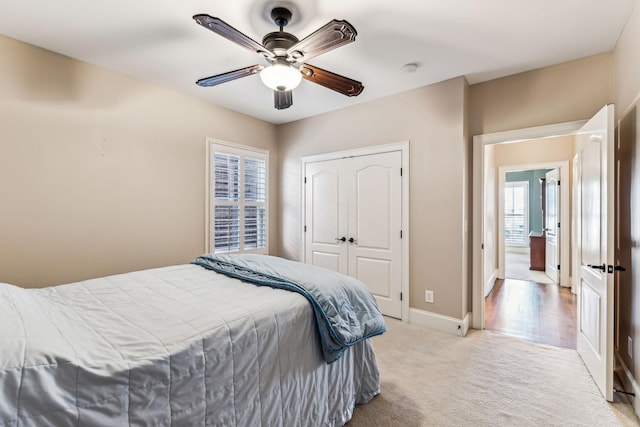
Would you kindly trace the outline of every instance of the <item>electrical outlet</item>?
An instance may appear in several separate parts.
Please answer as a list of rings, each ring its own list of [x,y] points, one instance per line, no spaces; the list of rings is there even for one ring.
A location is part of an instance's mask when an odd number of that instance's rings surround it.
[[[425,293],[425,302],[432,303],[434,303],[434,292],[429,290],[426,290]]]
[[[629,358],[632,359],[633,357],[633,350],[632,339],[629,335],[628,338],[628,347],[627,349]]]

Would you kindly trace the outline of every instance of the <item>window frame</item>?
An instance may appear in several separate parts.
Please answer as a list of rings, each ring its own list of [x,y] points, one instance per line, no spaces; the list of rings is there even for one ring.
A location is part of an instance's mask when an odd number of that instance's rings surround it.
[[[205,213],[205,253],[215,253],[213,230],[215,206],[238,206],[240,211],[239,218],[240,233],[239,240],[239,249],[227,252],[218,252],[233,254],[244,253],[269,254],[269,247],[270,193],[269,188],[270,184],[269,151],[254,147],[237,144],[212,138],[207,138],[206,149],[206,190]],[[215,187],[212,181],[215,177],[214,159],[216,153],[222,153],[240,156],[239,177],[240,198],[238,202],[223,201],[217,202],[214,196]],[[246,202],[244,194],[245,189],[244,162],[245,157],[265,160],[265,202]],[[264,247],[255,249],[245,249],[245,206],[265,206],[265,228]]]

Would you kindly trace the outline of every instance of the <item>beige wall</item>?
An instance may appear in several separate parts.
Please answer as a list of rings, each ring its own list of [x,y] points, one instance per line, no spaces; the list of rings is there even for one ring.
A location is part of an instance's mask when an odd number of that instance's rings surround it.
[[[590,118],[605,104],[614,102],[614,73],[612,52],[590,57],[470,86],[470,130],[472,135],[490,133],[585,119]]]
[[[639,52],[640,44],[640,5],[636,5],[619,39],[614,53],[616,90],[615,91],[616,117],[621,118],[624,113],[629,109],[631,105],[637,103],[640,97],[640,56]]]
[[[623,292],[629,299],[622,302],[618,326],[620,333],[620,340],[617,344],[620,355],[633,375],[636,385],[635,392],[637,397],[640,389],[640,249],[637,244],[640,239],[640,216],[636,213],[640,211],[640,117],[636,116],[635,140],[628,141],[632,151],[632,168],[630,202],[632,215],[631,216],[631,232],[630,241],[637,243],[631,247],[632,266],[628,271],[631,276],[632,289]],[[635,9],[631,15],[617,45],[615,53],[616,87],[616,115],[618,119],[622,118],[631,106],[635,105],[640,109],[638,101],[640,94],[640,5],[636,5]],[[633,359],[626,352],[628,335],[633,339]],[[640,415],[640,400],[636,397],[634,404],[636,413]],[[629,385],[625,383],[625,387],[630,391]]]
[[[571,162],[575,149],[575,137],[572,135],[531,140],[513,143],[499,144],[495,144],[495,163],[496,167],[503,166],[510,166],[561,161],[567,161]]]
[[[465,170],[466,146],[464,123],[464,96],[467,83],[463,77],[285,125],[279,126],[281,184],[280,191],[281,233],[279,253],[283,256],[299,260],[300,250],[300,157],[310,155],[410,140],[410,306],[459,319],[463,317],[467,286],[464,282],[465,250],[463,224],[466,208],[464,191],[466,176]],[[434,290],[435,304],[424,303],[424,289]]]
[[[4,37],[0,37],[0,185],[0,281],[32,288],[139,269],[188,262],[204,250],[205,137],[213,137],[241,144],[253,145],[270,150],[272,154],[271,182],[272,200],[277,200],[277,151],[275,126],[201,101]],[[278,242],[277,203],[273,202],[271,215],[272,253],[276,250]]]

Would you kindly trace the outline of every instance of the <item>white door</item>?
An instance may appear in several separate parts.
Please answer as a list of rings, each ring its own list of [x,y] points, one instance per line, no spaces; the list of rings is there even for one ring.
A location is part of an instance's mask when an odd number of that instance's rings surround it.
[[[323,162],[306,164],[306,196],[305,223],[307,228],[305,238],[305,262],[348,275],[347,243],[347,211],[348,189],[345,181],[344,164],[343,160],[332,160]]]
[[[559,283],[559,268],[560,263],[559,254],[560,237],[559,233],[560,219],[559,174],[559,169],[554,169],[546,173],[545,178],[545,269],[545,273],[555,283]]]
[[[613,280],[614,235],[613,231],[614,219],[614,184],[613,125],[614,109],[612,104],[604,107],[588,122],[584,125],[577,137],[578,175],[577,249],[578,255],[578,326],[577,349],[594,380],[605,398],[611,402],[613,395]]]
[[[348,269],[350,275],[364,282],[375,296],[382,313],[391,317],[401,318],[401,225],[402,200],[400,167],[401,163],[401,151],[358,157],[349,159],[349,168],[352,172],[353,188],[349,198]]]
[[[401,319],[402,259],[401,235],[402,225],[402,198],[401,151],[384,153],[318,162],[307,163],[305,167],[305,223],[306,227],[305,242],[305,262],[350,275],[364,282],[374,295],[383,314]]]

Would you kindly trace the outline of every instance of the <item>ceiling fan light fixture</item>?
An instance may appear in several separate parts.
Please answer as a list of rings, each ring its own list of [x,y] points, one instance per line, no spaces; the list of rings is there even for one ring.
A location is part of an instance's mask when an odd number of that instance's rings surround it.
[[[340,75],[308,64],[307,60],[354,41],[357,33],[354,27],[347,21],[334,19],[301,40],[292,34],[284,31],[284,27],[289,23],[293,14],[284,4],[272,9],[271,14],[274,23],[279,27],[279,31],[269,33],[264,36],[261,44],[250,38],[219,18],[204,14],[193,15],[193,19],[201,26],[252,52],[264,56],[269,65],[265,67],[259,64],[197,80],[196,84],[202,87],[209,87],[252,75],[260,72],[262,82],[274,92],[274,105],[276,109],[285,109],[292,106],[292,90],[298,86],[303,78],[314,83],[350,97],[359,95],[364,87],[361,82]]]
[[[302,76],[299,70],[291,66],[288,63],[276,62],[272,65],[264,68],[260,73],[261,79],[266,86],[274,90],[287,91],[294,89],[299,85],[302,79]]]

